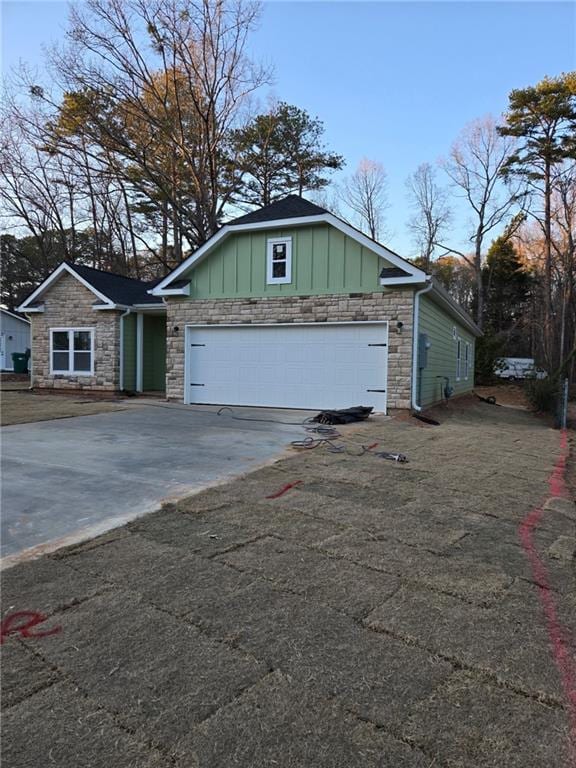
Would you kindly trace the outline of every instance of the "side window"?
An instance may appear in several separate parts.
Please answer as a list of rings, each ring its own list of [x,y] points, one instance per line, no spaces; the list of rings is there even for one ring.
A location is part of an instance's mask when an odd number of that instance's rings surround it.
[[[269,239],[267,245],[267,284],[287,284],[291,282],[292,238],[280,238],[278,239]]]
[[[465,349],[464,372],[464,378],[467,380],[469,376],[470,358],[470,343],[466,341],[465,345]]]
[[[461,378],[461,364],[462,346],[462,342],[461,338],[458,338],[457,343],[457,348],[456,371],[456,379],[458,382]]]

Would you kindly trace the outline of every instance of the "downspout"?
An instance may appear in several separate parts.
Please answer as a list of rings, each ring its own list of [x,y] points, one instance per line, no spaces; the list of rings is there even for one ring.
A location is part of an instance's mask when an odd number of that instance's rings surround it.
[[[417,404],[418,394],[418,355],[419,323],[419,316],[420,296],[432,290],[433,285],[431,276],[427,276],[427,281],[430,281],[428,285],[414,294],[414,308],[413,331],[412,377],[412,393],[411,397],[412,403],[412,409],[417,412],[421,412],[422,408]]]
[[[119,381],[119,387],[120,391],[124,391],[124,380],[125,376],[124,365],[124,318],[130,314],[132,310],[129,307],[120,317],[120,352]]]

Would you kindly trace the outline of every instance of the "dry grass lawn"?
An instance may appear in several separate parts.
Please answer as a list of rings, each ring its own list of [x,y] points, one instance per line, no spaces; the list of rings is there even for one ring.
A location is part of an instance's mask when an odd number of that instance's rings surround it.
[[[79,416],[92,415],[122,409],[122,405],[110,402],[89,399],[80,393],[71,395],[61,395],[39,394],[30,391],[26,383],[10,381],[3,381],[0,388],[0,426],[4,426]]]

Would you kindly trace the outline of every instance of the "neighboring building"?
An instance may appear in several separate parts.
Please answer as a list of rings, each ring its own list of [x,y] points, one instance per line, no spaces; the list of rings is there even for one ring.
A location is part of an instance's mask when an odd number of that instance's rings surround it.
[[[166,310],[163,302],[148,293],[155,283],[143,282],[80,265],[63,262],[19,307],[30,316],[32,327],[31,383],[34,388],[70,390],[76,389],[102,391],[164,391],[165,367]]]
[[[26,318],[2,308],[0,308],[0,370],[5,371],[9,371],[13,370],[13,366],[12,353],[24,353],[31,347],[30,338],[30,323]]]
[[[185,402],[318,409],[370,405],[382,413],[391,408],[421,408],[442,400],[448,388],[458,395],[473,388],[475,339],[481,333],[464,311],[425,273],[322,208],[294,195],[231,221],[156,286],[72,265],[61,265],[19,308],[33,316],[33,385],[137,390],[160,389],[165,378],[167,398]],[[90,347],[93,353],[89,356],[75,346]],[[69,368],[63,371],[66,354]]]

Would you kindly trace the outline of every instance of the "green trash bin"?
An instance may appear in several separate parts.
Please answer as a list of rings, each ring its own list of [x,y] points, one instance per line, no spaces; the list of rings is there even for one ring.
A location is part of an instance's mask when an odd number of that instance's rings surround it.
[[[29,355],[25,353],[12,353],[13,369],[14,373],[24,374],[28,372],[28,361]]]

